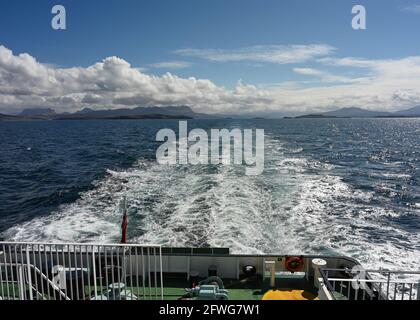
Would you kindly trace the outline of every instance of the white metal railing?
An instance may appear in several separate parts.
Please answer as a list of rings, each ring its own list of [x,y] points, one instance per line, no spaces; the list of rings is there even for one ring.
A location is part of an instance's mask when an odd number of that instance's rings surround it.
[[[69,244],[0,242],[0,299],[7,300],[125,300],[152,299],[163,299],[162,248],[156,245],[114,244],[81,244],[73,243]]]
[[[376,270],[365,270],[335,269],[325,268],[320,270],[321,278],[320,295],[329,300],[336,300],[340,299],[351,300],[420,300],[420,272],[412,271],[398,271]]]

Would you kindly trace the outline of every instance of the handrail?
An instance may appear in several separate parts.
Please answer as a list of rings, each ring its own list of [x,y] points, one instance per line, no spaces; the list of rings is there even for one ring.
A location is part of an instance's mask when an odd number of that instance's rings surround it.
[[[415,282],[411,282],[405,281],[406,282],[392,280],[388,281],[389,280],[381,280],[363,279],[357,279],[358,283],[359,282],[370,283],[388,283],[395,284],[393,283],[400,284],[411,284]],[[329,281],[351,282],[354,282],[356,279],[336,278],[328,278]]]
[[[140,246],[144,248],[160,248],[161,246],[162,245],[147,244],[149,245],[137,244],[125,244],[103,243],[71,243],[39,242],[14,242],[8,241],[10,242],[4,242],[0,241],[0,245],[15,245],[38,246],[78,246],[82,245],[85,247],[99,247],[97,246],[105,247],[138,247]]]
[[[324,284],[327,288],[327,289],[330,293],[331,296],[333,300],[337,300],[336,299],[333,293],[334,293],[334,289],[329,281],[328,277],[325,273],[326,269],[322,268],[320,270],[320,274]],[[336,271],[338,271],[337,269]]]
[[[374,273],[384,273],[403,274],[419,274],[420,276],[420,271],[412,271],[392,270],[388,270],[384,269],[378,270],[367,269],[363,269],[362,271],[369,273],[369,272]],[[327,271],[335,271],[353,273],[360,273],[361,270],[357,270],[346,269],[328,268],[322,268],[322,270]]]
[[[65,297],[65,300],[70,300],[70,298],[55,284],[39,269],[35,266],[31,265],[30,266],[34,268],[34,269],[43,279],[47,281],[47,283],[51,285],[64,299]]]
[[[336,300],[334,293],[336,290],[336,283],[341,283],[341,287],[346,282],[347,299],[352,297],[357,300],[359,289],[363,290],[363,300],[367,292],[367,294],[372,298],[376,298],[372,290],[376,291],[377,299],[389,299],[393,298],[395,301],[397,297],[404,301],[404,295],[408,294],[404,290],[404,288],[409,289],[408,295],[409,299],[416,298],[415,287],[417,284],[417,299],[420,299],[420,278],[416,280],[404,279],[401,276],[414,276],[420,275],[420,271],[407,271],[395,270],[397,271],[386,270],[356,269],[358,270],[329,268],[321,268],[320,271],[321,279],[330,293],[332,300]],[[330,272],[340,272],[343,274],[343,278],[335,277],[329,277]],[[353,291],[350,290],[350,283],[352,284],[356,283],[357,285],[353,287]],[[354,278],[346,278],[344,274],[349,276],[356,275]],[[362,273],[364,273],[364,278],[356,277]],[[393,294],[389,296],[391,287],[393,287]],[[402,287],[401,293],[398,292],[397,287]],[[386,289],[384,293],[382,286],[385,284]],[[377,278],[377,279],[372,278],[375,273]],[[397,279],[391,279],[392,275]],[[340,288],[340,293],[342,293],[342,288]]]
[[[37,273],[42,277],[42,279],[46,280],[49,285],[56,291],[66,300],[70,300],[70,298],[55,284],[38,268],[35,266],[31,264],[25,264],[25,266],[29,266],[30,267]],[[0,266],[11,266],[18,267],[22,266],[22,264],[16,263],[0,263]],[[38,294],[42,295],[39,291],[34,288],[32,284],[29,284],[32,288],[36,290]]]
[[[56,243],[8,242],[2,241],[0,245],[0,266],[6,273],[6,278],[2,279],[2,273],[0,273],[0,284],[6,284],[7,291],[6,296],[1,289],[1,294],[10,298],[9,284],[15,284],[17,279],[19,286],[20,298],[33,300],[33,295],[63,300],[82,300],[90,299],[93,291],[94,299],[153,299],[163,299],[164,290],[163,285],[164,280],[163,275],[162,246],[158,245],[118,244]],[[132,289],[130,294],[117,295],[110,288],[110,284],[121,283]],[[26,273],[14,279],[15,269],[21,269]],[[29,295],[27,298],[23,290],[29,289]],[[60,265],[60,270],[49,269]],[[16,297],[13,285],[13,292],[12,297]],[[30,279],[35,275],[34,280]]]

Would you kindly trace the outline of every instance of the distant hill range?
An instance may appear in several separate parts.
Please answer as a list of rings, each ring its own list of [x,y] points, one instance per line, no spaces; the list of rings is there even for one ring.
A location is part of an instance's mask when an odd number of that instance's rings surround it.
[[[24,110],[19,114],[16,116],[23,117],[44,116],[55,116],[56,114],[55,110],[54,110],[50,108],[44,108],[46,109],[41,108],[35,109],[26,109]]]
[[[14,116],[10,115],[0,114],[0,120],[15,120],[20,118],[18,116]]]
[[[386,118],[409,117],[420,117],[420,105],[410,109],[394,112],[386,112],[365,110],[365,109],[354,107],[348,108],[344,108],[334,111],[324,113],[320,114],[311,114],[295,117],[296,118]]]
[[[34,108],[26,109],[17,115],[10,115],[0,114],[0,120],[67,120],[124,119],[220,119],[224,118],[247,119],[272,119],[285,117],[282,114],[276,113],[264,115],[252,114],[225,115],[197,113],[187,106],[169,106],[167,107],[139,107],[131,109],[128,108],[95,110],[88,108],[72,113],[56,113],[52,108]],[[285,119],[308,118],[385,118],[408,117],[420,117],[420,106],[409,109],[395,112],[390,112],[372,111],[356,107],[344,108],[334,111],[324,113],[303,115],[296,117],[290,116]]]
[[[168,107],[139,107],[131,109],[127,108],[119,109],[111,109],[95,110],[88,108],[72,113],[64,113],[58,114],[53,109],[47,108],[36,108],[26,109],[16,116],[4,115],[0,114],[0,120],[76,120],[113,119],[195,119],[220,118],[224,116],[218,115],[212,115],[194,112],[189,106],[170,106]]]

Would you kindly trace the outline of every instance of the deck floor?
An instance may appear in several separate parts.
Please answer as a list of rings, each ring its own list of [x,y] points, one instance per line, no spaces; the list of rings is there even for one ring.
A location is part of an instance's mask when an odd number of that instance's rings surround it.
[[[261,276],[256,276],[239,280],[235,279],[222,279],[225,287],[228,291],[229,300],[262,300],[265,294],[272,289],[267,278],[264,282]],[[165,275],[164,280],[164,287],[163,294],[164,300],[179,300],[186,292],[190,285],[186,275]],[[307,297],[313,296],[317,297],[317,292],[313,285],[304,278],[294,277],[281,277],[276,279],[276,287],[274,291],[287,288],[289,290],[303,291]],[[134,284],[131,286],[128,278],[126,284],[126,289],[139,299],[153,300],[161,298],[160,288],[152,287],[144,290],[142,286]],[[0,288],[0,292],[9,293],[9,298],[14,299],[19,299],[19,289],[17,285],[8,284],[9,286],[4,285]],[[88,299],[95,295],[92,285],[88,286],[84,285],[84,295],[80,293],[80,299]],[[107,288],[98,287],[97,290],[98,295],[107,290]],[[147,279],[144,284],[148,285],[149,281]],[[155,284],[153,278],[150,283]],[[55,299],[61,299],[57,295]]]
[[[263,296],[270,290],[272,289],[269,284],[269,280],[267,279],[263,281],[262,277],[255,277],[238,280],[234,279],[223,279],[225,287],[228,291],[229,300],[262,300]],[[318,294],[316,289],[305,278],[295,277],[281,277],[276,279],[276,287],[273,289],[282,289],[286,288],[290,290],[298,290],[303,291],[308,294],[303,296],[312,297],[317,297]],[[174,299],[178,299],[187,292],[185,289],[190,285],[189,284],[185,277],[165,277],[164,282],[164,298],[168,300]]]

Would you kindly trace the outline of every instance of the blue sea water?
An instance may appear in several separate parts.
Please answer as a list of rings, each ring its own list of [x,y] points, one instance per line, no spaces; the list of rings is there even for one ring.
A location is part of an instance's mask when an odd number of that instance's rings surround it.
[[[0,234],[4,239],[26,241],[118,241],[120,236],[121,211],[120,204],[125,195],[129,201],[129,239],[133,242],[157,243],[169,246],[226,246],[236,253],[319,254],[350,255],[370,267],[385,267],[419,270],[420,255],[420,119],[326,119],[224,120],[192,120],[188,122],[189,128],[265,129],[265,172],[258,177],[246,176],[243,166],[186,165],[168,166],[157,164],[155,153],[160,144],[155,141],[156,133],[164,127],[178,131],[178,120],[58,121],[0,122]]]

